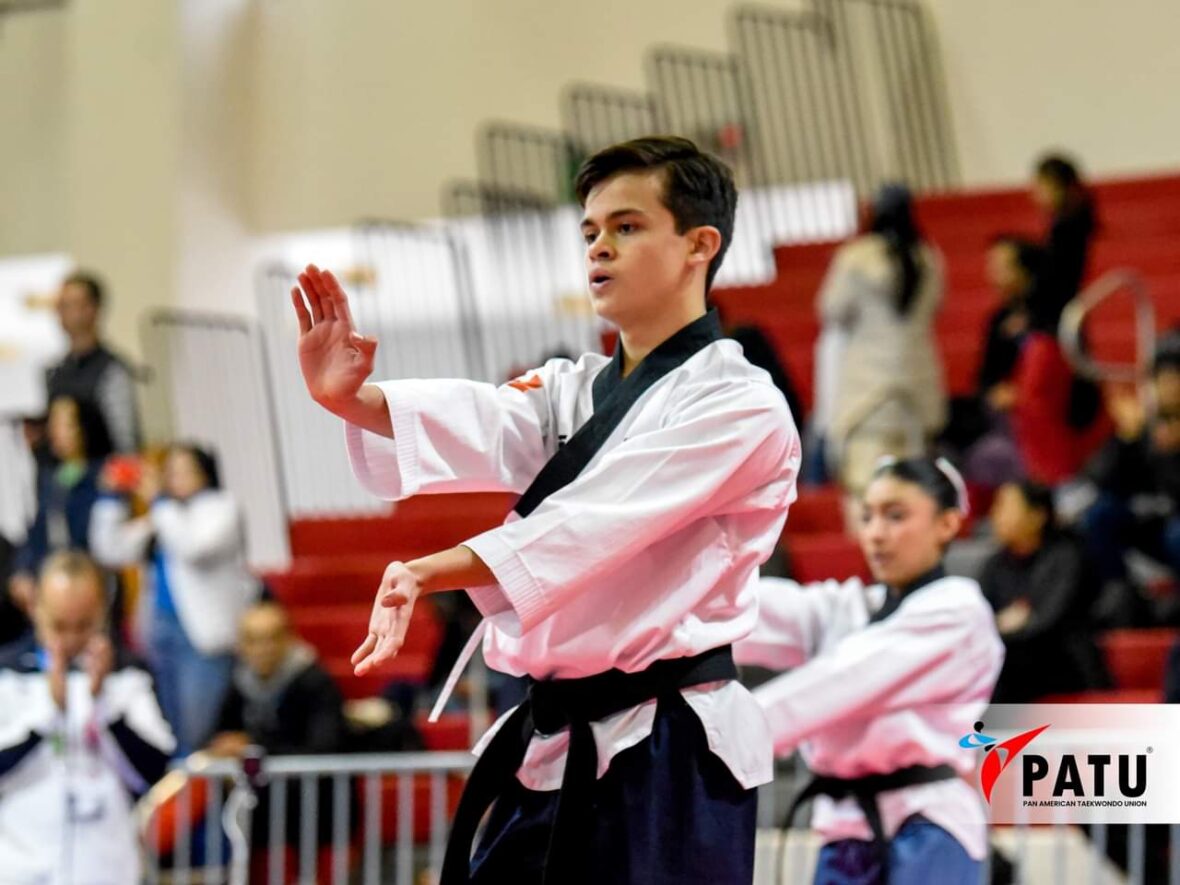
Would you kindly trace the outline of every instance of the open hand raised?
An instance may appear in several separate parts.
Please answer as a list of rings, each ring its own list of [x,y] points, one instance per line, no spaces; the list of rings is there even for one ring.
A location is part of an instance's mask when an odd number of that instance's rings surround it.
[[[299,286],[292,288],[291,297],[299,323],[298,355],[301,369],[309,393],[316,402],[330,409],[353,398],[371,373],[377,341],[358,334],[352,320],[347,297],[333,274],[310,264],[299,276]]]

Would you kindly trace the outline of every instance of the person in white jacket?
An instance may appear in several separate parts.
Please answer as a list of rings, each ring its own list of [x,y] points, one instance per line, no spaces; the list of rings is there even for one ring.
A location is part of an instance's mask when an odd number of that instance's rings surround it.
[[[945,575],[942,552],[958,533],[968,507],[960,474],[944,459],[884,459],[875,470],[861,502],[860,542],[877,584],[865,587],[859,579],[802,585],[784,579],[764,578],[759,583],[760,621],[752,633],[734,646],[738,662],[789,670],[754,691],[769,718],[776,754],[784,758],[798,749],[816,778],[796,799],[790,818],[805,799],[815,798],[811,825],[823,840],[814,882],[818,885],[850,885],[928,883],[977,885],[987,849],[986,819],[979,793],[962,778],[974,769],[975,757],[958,746],[988,704],[1005,654],[990,608],[975,580]]]
[[[203,747],[212,734],[231,676],[238,618],[258,597],[259,585],[246,568],[244,527],[240,510],[232,494],[221,488],[215,459],[196,445],[175,445],[169,450],[164,467],[162,493],[154,471],[145,466],[138,496],[152,503],[146,516],[131,518],[127,500],[110,494],[99,501],[91,512],[90,541],[94,557],[109,568],[140,564],[145,578],[139,617],[149,661],[156,678],[162,706],[177,735],[179,756]]]
[[[157,703],[148,671],[112,648],[105,626],[107,604],[102,573],[84,553],[70,551],[53,554],[46,562],[31,602],[35,633],[0,650],[0,883],[7,885],[136,885],[140,880],[139,848],[133,805],[164,773],[175,741]]]

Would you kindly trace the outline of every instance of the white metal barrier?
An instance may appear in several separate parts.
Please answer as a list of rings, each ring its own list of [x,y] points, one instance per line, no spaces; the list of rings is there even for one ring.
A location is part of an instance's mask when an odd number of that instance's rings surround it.
[[[144,352],[153,371],[148,400],[156,433],[169,440],[191,440],[211,447],[219,460],[223,485],[234,493],[245,515],[249,563],[259,569],[283,569],[290,563],[286,506],[281,479],[275,467],[278,449],[269,381],[256,324],[246,319],[178,310],[158,310],[145,317],[142,329]]]
[[[474,758],[466,751],[251,758],[242,761],[193,756],[153,790],[141,808],[148,882],[179,885],[315,883],[319,885],[434,882],[441,868],[453,808]],[[1142,825],[1121,828],[1116,836],[1125,843],[1125,873],[1107,857],[1115,828],[1098,825],[1088,835],[1076,826],[991,827],[990,843],[1015,865],[1015,882],[1025,885],[1180,885],[1180,826],[1168,827],[1166,847]],[[784,803],[806,780],[801,765],[783,765],[774,785],[762,789],[755,866],[755,885],[794,885],[811,881],[821,844],[800,815],[793,829],[784,833],[772,824]],[[1162,850],[1173,858],[1165,875],[1149,863],[1149,853]],[[992,882],[991,860],[982,867],[981,885]]]
[[[275,885],[294,882],[321,885],[359,882],[365,885],[410,885],[441,871],[451,813],[474,757],[465,751],[249,758],[242,761],[190,756],[145,798],[141,812],[148,882],[178,885],[211,885],[215,883]]]

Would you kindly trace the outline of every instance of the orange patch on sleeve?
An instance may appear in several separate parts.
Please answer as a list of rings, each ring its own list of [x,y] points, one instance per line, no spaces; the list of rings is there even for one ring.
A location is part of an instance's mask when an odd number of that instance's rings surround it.
[[[534,374],[527,378],[518,378],[512,381],[508,382],[508,386],[513,388],[522,392],[526,392],[531,389],[539,389],[543,386],[542,381],[539,375]]]

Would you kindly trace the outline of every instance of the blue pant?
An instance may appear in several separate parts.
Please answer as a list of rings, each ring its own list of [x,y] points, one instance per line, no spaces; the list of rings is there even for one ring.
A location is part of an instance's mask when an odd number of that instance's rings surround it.
[[[963,847],[944,829],[920,816],[908,819],[890,841],[886,852],[880,851],[875,843],[862,840],[841,840],[827,844],[820,850],[814,885],[939,885],[979,885],[984,864],[971,858]]]
[[[1180,574],[1180,517],[1174,516],[1167,519],[1139,519],[1132,512],[1126,501],[1109,493],[1103,493],[1083,515],[1081,525],[1092,557],[1102,581],[1126,578],[1124,556],[1129,549],[1138,549]]]
[[[607,773],[597,781],[594,799],[594,831],[585,835],[590,843],[588,881],[616,885],[748,885],[752,881],[756,819],[756,790],[741,788],[723,762],[709,750],[701,722],[678,694],[671,701],[660,700],[651,736],[615,756]],[[528,791],[514,779],[510,791],[496,801],[472,863],[471,885],[532,885],[540,880],[558,793]]]
[[[230,654],[206,655],[193,646],[174,612],[161,611],[156,613],[150,627],[149,640],[149,656],[162,711],[172,727],[178,743],[177,756],[186,755],[203,747],[214,733],[232,674],[233,658]]]

